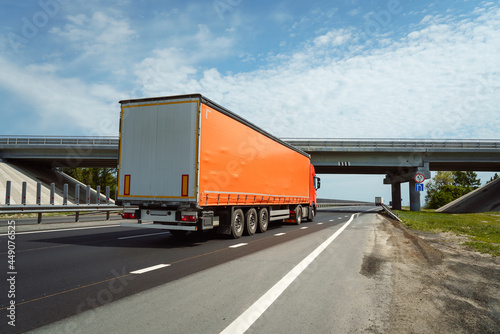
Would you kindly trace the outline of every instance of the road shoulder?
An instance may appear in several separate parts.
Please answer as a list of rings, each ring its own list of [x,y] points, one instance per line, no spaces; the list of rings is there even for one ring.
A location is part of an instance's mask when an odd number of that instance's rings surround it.
[[[500,326],[500,259],[470,251],[460,245],[450,236],[409,231],[397,222],[385,218],[379,227],[390,235],[387,240],[388,254],[377,254],[375,249],[373,256],[392,262],[393,274],[393,293],[391,305],[389,333],[498,333]]]

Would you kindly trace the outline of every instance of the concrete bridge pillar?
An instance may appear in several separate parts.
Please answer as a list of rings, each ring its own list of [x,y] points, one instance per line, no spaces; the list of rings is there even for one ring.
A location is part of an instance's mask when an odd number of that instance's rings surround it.
[[[420,212],[420,192],[416,190],[416,184],[415,180],[410,180],[409,192],[410,194],[410,211],[416,211]]]
[[[384,184],[391,184],[392,201],[392,205],[393,209],[400,210],[401,208],[401,183],[409,182],[410,208],[411,211],[416,211],[420,212],[420,192],[416,190],[415,184],[416,186],[415,177],[416,173],[423,173],[426,179],[429,179],[431,175],[429,169],[423,168],[419,168],[412,171],[408,171],[400,174],[388,174],[384,180]]]
[[[392,200],[392,208],[395,210],[401,210],[401,183],[393,183],[391,184]]]

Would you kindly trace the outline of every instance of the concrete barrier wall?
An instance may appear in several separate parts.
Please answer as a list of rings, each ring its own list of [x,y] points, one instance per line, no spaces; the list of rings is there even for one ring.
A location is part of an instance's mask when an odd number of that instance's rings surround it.
[[[487,212],[500,211],[500,179],[497,179],[467,194],[444,206],[436,210],[436,212],[447,213],[472,213]]]
[[[86,185],[67,175],[58,171],[51,169],[42,169],[36,166],[16,165],[4,162],[0,162],[0,204],[6,204],[6,185],[7,181],[11,181],[11,189],[10,204],[14,205],[18,205],[22,204],[22,183],[27,182],[26,204],[36,204],[37,183],[40,182],[42,186],[41,204],[50,204],[50,184],[55,183],[55,188],[54,205],[63,205],[63,194],[64,184],[68,184],[68,204],[77,204],[75,201],[75,185],[80,184],[79,204],[86,203]],[[97,193],[95,189],[91,189],[91,203],[96,203],[97,199]],[[101,194],[101,202],[105,202],[105,195]],[[115,203],[111,199],[110,203]]]

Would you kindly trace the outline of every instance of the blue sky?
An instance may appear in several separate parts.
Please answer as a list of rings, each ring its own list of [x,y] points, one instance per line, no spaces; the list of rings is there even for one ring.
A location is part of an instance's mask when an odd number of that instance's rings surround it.
[[[224,0],[204,1],[134,1],[4,0],[0,6],[0,109],[3,135],[118,135],[119,100],[123,99],[199,92],[280,137],[375,138],[475,138],[500,139],[500,3],[496,1],[421,1],[399,0],[372,1],[350,0],[326,1],[275,1]],[[337,187],[345,190],[332,196],[361,198],[359,189],[370,182],[364,181],[362,185]],[[381,178],[372,177],[373,191],[387,192],[389,187],[381,186]],[[332,186],[344,183],[350,177],[331,177]]]

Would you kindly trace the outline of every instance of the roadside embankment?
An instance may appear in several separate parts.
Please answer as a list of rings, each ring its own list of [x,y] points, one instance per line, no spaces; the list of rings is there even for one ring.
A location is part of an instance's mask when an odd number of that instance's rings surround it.
[[[466,228],[465,221],[455,227],[449,226],[454,224],[441,217],[442,221],[431,213],[424,213],[420,219],[398,212],[405,225],[412,225],[411,230],[394,220],[385,218],[379,227],[380,232],[388,233],[386,253],[372,255],[392,264],[392,297],[388,333],[500,333],[500,257],[473,251],[467,243],[472,234],[477,238],[489,239],[481,234],[487,235],[490,230],[484,225],[499,226],[481,221],[472,224],[468,222],[470,229]],[[417,221],[428,223],[426,230],[433,230],[434,233],[414,230]],[[464,233],[454,234],[456,229],[470,231],[467,237]],[[480,234],[481,227],[487,231]],[[500,218],[493,216],[493,220]]]
[[[417,231],[436,233],[441,233],[444,238],[451,240],[475,251],[488,254],[495,256],[500,256],[500,212],[479,213],[469,214],[446,214],[434,212],[433,210],[423,210],[421,213],[402,210],[404,211],[394,211],[403,221],[404,226],[410,229]]]

